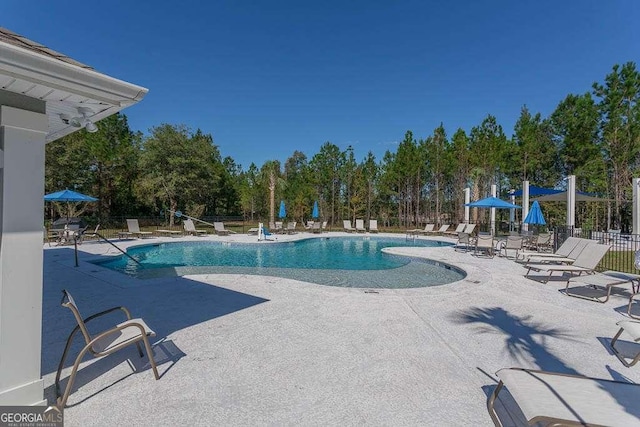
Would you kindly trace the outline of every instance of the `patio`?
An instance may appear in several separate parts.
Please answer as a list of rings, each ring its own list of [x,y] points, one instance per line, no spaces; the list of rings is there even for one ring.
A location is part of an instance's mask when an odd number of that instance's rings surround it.
[[[617,294],[605,305],[563,296],[564,282],[539,283],[522,277],[526,270],[506,258],[481,259],[446,248],[397,248],[393,252],[445,261],[466,269],[467,277],[463,281],[438,287],[403,290],[337,288],[272,277],[241,275],[209,275],[137,280],[86,262],[90,258],[114,255],[115,250],[105,244],[88,243],[81,246],[80,266],[75,268],[72,248],[58,247],[44,250],[43,349],[42,370],[48,400],[53,401],[53,381],[66,336],[74,325],[71,314],[59,305],[62,288],[71,290],[84,316],[115,305],[126,305],[135,317],[142,317],[157,332],[155,351],[162,379],[155,381],[148,364],[143,365],[133,347],[108,357],[84,362],[64,414],[66,426],[117,424],[140,425],[493,425],[486,410],[486,398],[497,382],[492,374],[502,367],[522,367],[639,382],[640,370],[624,367],[607,347],[617,328],[615,322],[624,318],[627,298]],[[255,241],[255,236],[235,235],[229,237],[185,238],[194,240]],[[307,233],[278,237],[279,241],[307,238]],[[130,362],[143,372],[133,373]],[[157,237],[154,242],[177,240]],[[121,242],[123,247],[141,242]]]

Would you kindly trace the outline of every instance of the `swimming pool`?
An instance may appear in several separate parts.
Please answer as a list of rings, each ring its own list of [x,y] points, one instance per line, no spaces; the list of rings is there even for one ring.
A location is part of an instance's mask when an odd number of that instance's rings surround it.
[[[104,267],[112,269],[140,278],[147,278],[193,274],[222,273],[263,275],[283,277],[331,286],[370,288],[409,288],[440,285],[460,280],[465,276],[463,271],[448,265],[427,260],[389,255],[382,252],[382,248],[404,246],[450,246],[450,243],[430,240],[409,240],[394,238],[360,236],[354,237],[311,238],[292,242],[260,244],[217,242],[174,242],[140,246],[128,249],[128,253],[141,263],[137,264],[124,256],[96,263]]]

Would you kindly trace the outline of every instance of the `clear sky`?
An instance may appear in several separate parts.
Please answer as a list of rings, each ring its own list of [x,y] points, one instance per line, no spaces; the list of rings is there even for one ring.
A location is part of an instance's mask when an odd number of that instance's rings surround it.
[[[587,0],[485,1],[347,1],[241,1],[114,1],[103,2],[4,0],[0,5],[0,25],[59,51],[102,72],[148,88],[150,93],[137,105],[125,110],[132,128],[147,133],[149,128],[162,123],[181,124],[212,134],[223,156],[231,156],[246,169],[252,161],[260,167],[265,160],[285,160],[297,149],[311,158],[327,140],[343,149],[352,144],[358,162],[371,150],[379,160],[387,149],[393,150],[408,129],[418,138],[426,138],[442,121],[449,137],[460,127],[468,131],[491,113],[510,137],[523,104],[546,117],[567,94],[589,92],[594,81],[602,82],[615,63],[640,62],[640,1],[591,1]]]

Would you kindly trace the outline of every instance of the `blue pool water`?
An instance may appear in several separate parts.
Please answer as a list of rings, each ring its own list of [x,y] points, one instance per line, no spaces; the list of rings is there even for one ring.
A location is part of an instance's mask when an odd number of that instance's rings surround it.
[[[388,255],[382,252],[382,248],[404,246],[450,246],[449,243],[426,240],[408,240],[396,238],[365,237],[315,238],[283,243],[261,244],[251,244],[216,242],[181,242],[139,246],[128,250],[129,254],[139,261],[140,265],[123,256],[97,264],[140,278],[147,278],[174,275],[217,273],[254,274],[277,276],[334,286],[355,287],[407,288],[438,285],[459,280],[465,276],[463,272],[450,266],[413,258]]]

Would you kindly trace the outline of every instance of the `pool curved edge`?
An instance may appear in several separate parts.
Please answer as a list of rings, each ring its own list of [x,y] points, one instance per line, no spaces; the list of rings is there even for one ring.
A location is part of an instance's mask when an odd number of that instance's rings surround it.
[[[444,261],[434,259],[428,254],[412,253],[410,254],[405,251],[408,247],[387,247],[381,249],[381,252],[390,255],[416,259],[432,264],[436,266],[441,266],[453,270],[462,275],[461,279],[455,282],[438,285],[439,286],[449,285],[467,279],[468,273],[465,269]],[[432,248],[420,248],[423,249],[434,249]],[[441,249],[440,247],[435,249]]]

